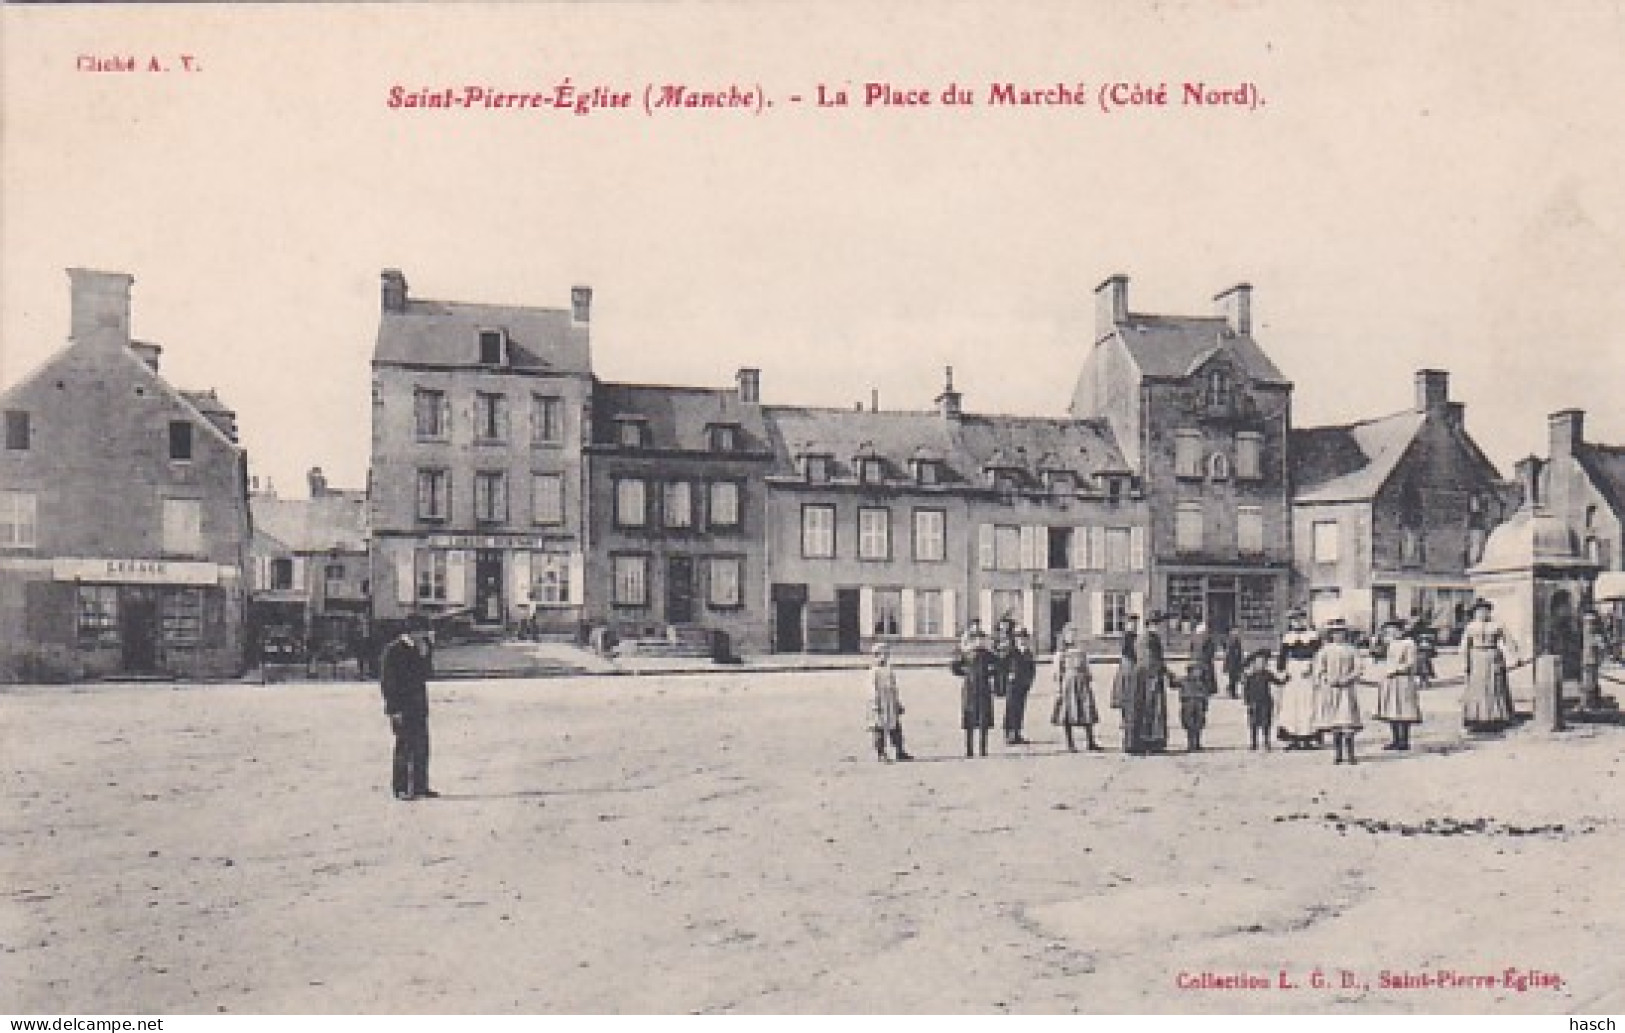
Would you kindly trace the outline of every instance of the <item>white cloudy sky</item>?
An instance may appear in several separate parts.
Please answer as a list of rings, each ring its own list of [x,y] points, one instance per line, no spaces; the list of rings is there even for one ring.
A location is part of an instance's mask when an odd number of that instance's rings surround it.
[[[165,345],[165,370],[179,386],[215,386],[238,408],[255,471],[291,488],[317,463],[338,483],[361,484],[367,455],[368,373],[381,267],[403,267],[417,296],[563,306],[574,282],[596,287],[594,358],[603,377],[723,385],[739,365],[760,365],[768,401],[847,404],[879,389],[884,406],[926,406],[950,363],[972,409],[1060,413],[1091,332],[1091,288],[1112,271],[1131,275],[1131,305],[1149,311],[1206,313],[1213,293],[1243,278],[1253,283],[1260,338],[1295,384],[1299,425],[1380,414],[1409,405],[1415,368],[1447,367],[1477,437],[1500,464],[1542,447],[1546,412],[1573,405],[1591,411],[1593,437],[1625,443],[1625,176],[1625,14],[1615,2],[1280,4],[1218,1],[1198,4],[731,4],[1,7],[0,383],[13,383],[64,341],[68,265],[134,273],[136,335]],[[1257,82],[1268,104],[1259,111],[806,110],[783,99],[816,86],[884,80],[912,87],[1018,82]],[[781,104],[762,115],[709,112],[670,116],[387,111],[389,86],[547,89],[567,74],[577,85],[758,84]],[[196,55],[200,73],[77,73],[78,55]]]

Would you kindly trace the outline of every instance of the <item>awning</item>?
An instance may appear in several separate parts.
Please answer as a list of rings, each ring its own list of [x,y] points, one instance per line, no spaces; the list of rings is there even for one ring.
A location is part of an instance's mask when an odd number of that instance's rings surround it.
[[[1598,575],[1593,587],[1593,597],[1598,600],[1625,599],[1625,571],[1605,571]]]

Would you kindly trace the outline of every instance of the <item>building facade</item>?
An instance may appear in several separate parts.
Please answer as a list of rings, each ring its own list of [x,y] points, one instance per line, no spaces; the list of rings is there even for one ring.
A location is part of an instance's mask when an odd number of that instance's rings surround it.
[[[1308,607],[1313,623],[1340,616],[1358,630],[1374,631],[1387,621],[1425,618],[1450,642],[1467,618],[1474,591],[1466,572],[1481,558],[1488,535],[1508,515],[1506,484],[1466,430],[1464,405],[1450,401],[1448,373],[1424,369],[1415,375],[1415,402],[1411,409],[1380,418],[1347,425],[1295,429],[1290,438],[1293,484],[1294,597]]]
[[[575,634],[584,622],[586,535],[583,449],[588,433],[592,379],[589,333],[591,290],[575,287],[568,310],[434,301],[410,298],[405,277],[395,269],[382,275],[381,318],[373,359],[372,448],[369,478],[373,615],[384,626],[412,615],[461,615],[490,628],[510,627],[530,617],[541,630]]]
[[[1251,287],[1241,284],[1216,296],[1219,315],[1208,317],[1153,315],[1129,310],[1127,277],[1115,274],[1097,287],[1093,344],[1073,392],[1072,416],[1102,421],[1110,428],[1131,472],[1151,501],[1148,540],[1151,606],[1169,612],[1174,635],[1206,625],[1219,632],[1238,627],[1249,640],[1258,643],[1277,634],[1289,597],[1291,522],[1287,435],[1290,427],[1292,387],[1253,338]]]
[[[764,560],[766,475],[774,458],[761,412],[759,371],[745,368],[731,390],[598,382],[593,392],[591,441],[587,448],[589,531],[587,617],[591,624],[608,628],[619,639],[647,639],[697,631],[726,633],[731,650],[759,653],[768,647]]]
[[[766,412],[777,458],[769,481],[767,554],[773,650],[783,652],[858,652],[884,640],[900,651],[945,655],[972,618],[988,629],[1005,617],[1032,631],[1037,648],[1048,649],[1062,628],[1071,623],[1099,650],[1145,602],[1147,508],[1105,422],[967,414],[950,375],[933,412],[770,407]]]
[[[245,453],[236,440],[235,417],[214,393],[182,393],[159,376],[160,347],[130,337],[131,276],[71,268],[72,311],[70,344],[0,397],[6,425],[5,449],[0,452],[0,663],[12,676],[36,679],[124,676],[208,678],[239,674],[245,665],[245,565],[251,535]]]
[[[1586,441],[1584,411],[1571,408],[1551,414],[1548,420],[1548,454],[1540,464],[1539,490],[1544,508],[1567,525],[1578,539],[1583,555],[1605,573],[1625,571],[1625,447]]]
[[[331,487],[319,467],[308,472],[308,498],[283,498],[268,484],[262,490],[251,482],[250,502],[254,529],[251,548],[249,622],[251,642],[260,644],[269,630],[294,635],[308,648],[318,653],[340,647],[348,652],[361,647],[367,639],[371,604],[370,564],[367,537],[367,493]]]

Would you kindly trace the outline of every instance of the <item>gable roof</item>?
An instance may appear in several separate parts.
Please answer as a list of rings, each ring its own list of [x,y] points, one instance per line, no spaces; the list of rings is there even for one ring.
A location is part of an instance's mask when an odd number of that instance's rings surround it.
[[[1347,425],[1293,429],[1289,439],[1295,502],[1359,501],[1374,498],[1386,483],[1425,422],[1425,414],[1412,410],[1368,421]]]
[[[615,424],[622,419],[636,419],[647,428],[644,448],[710,452],[708,428],[714,425],[733,425],[739,428],[738,452],[764,452],[770,447],[761,405],[743,403],[736,389],[726,389],[604,382],[596,383],[593,394],[593,431],[591,440],[595,445],[612,446],[620,443]]]
[[[357,552],[366,550],[366,497],[365,492],[329,489],[325,494],[307,499],[283,499],[269,494],[255,494],[250,497],[251,516],[257,534],[262,533],[291,552],[312,553],[333,551]]]
[[[1251,380],[1268,384],[1287,385],[1288,381],[1251,336],[1236,334],[1225,318],[1152,315],[1132,312],[1114,327],[1114,333],[1145,377],[1184,378],[1193,373],[1212,356],[1222,351],[1228,352]]]
[[[1576,458],[1597,489],[1604,497],[1617,516],[1625,517],[1625,447],[1585,443],[1576,448]]]
[[[381,315],[373,362],[480,368],[478,334],[480,330],[506,330],[509,342],[508,369],[583,375],[590,373],[590,349],[586,332],[573,327],[569,310],[561,309],[408,299],[403,311],[385,310]]]

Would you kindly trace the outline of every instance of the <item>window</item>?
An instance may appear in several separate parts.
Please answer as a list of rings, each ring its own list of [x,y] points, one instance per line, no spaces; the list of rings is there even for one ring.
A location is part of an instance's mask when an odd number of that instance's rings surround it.
[[[613,601],[614,605],[643,607],[648,605],[648,588],[647,581],[648,557],[644,555],[614,555],[613,560]]]
[[[802,555],[807,558],[833,558],[835,554],[835,507],[831,505],[803,505],[802,510]]]
[[[484,365],[504,365],[505,354],[506,334],[500,330],[480,330],[479,337],[480,363]]]
[[[1245,555],[1258,555],[1264,553],[1264,524],[1262,507],[1242,506],[1237,509],[1237,545],[1239,553]]]
[[[635,478],[616,479],[615,502],[615,522],[618,527],[644,527],[647,522],[647,509],[646,486],[643,480]]]
[[[1203,549],[1204,531],[1203,511],[1200,503],[1180,503],[1176,505],[1175,522],[1176,549],[1181,552],[1199,552]]]
[[[1262,478],[1262,436],[1254,432],[1242,432],[1237,435],[1236,448],[1235,476],[1241,480],[1256,480]]]
[[[1075,480],[1072,473],[1064,471],[1049,471],[1045,474],[1050,492],[1053,496],[1063,498],[1071,496],[1075,490]]]
[[[1202,468],[1201,457],[1203,440],[1201,431],[1176,431],[1175,440],[1175,475],[1179,477],[1189,477],[1198,478],[1202,476]]]
[[[926,510],[918,509],[913,511],[913,557],[915,561],[932,562],[941,562],[946,559],[945,538],[945,512],[938,510]]]
[[[859,558],[867,560],[886,560],[890,558],[890,510],[883,508],[866,508],[859,508]]]
[[[477,441],[488,443],[497,443],[506,441],[508,437],[508,413],[506,396],[494,393],[478,392],[475,396],[475,436]]]
[[[715,481],[709,485],[709,526],[713,528],[737,528],[740,524],[740,484],[734,481]]]
[[[1131,569],[1132,561],[1133,531],[1129,528],[1110,527],[1105,529],[1103,537],[1105,550],[1104,570],[1119,572]]]
[[[448,596],[448,561],[446,551],[422,549],[416,551],[417,599],[424,601],[445,601]]]
[[[1073,529],[1069,527],[1048,527],[1047,567],[1051,570],[1062,570],[1072,568]]]
[[[1007,618],[1013,621],[1020,627],[1024,619],[1021,589],[996,589],[991,592],[992,610],[992,620],[994,624]]]
[[[719,452],[734,452],[738,446],[738,431],[736,427],[729,425],[718,425],[710,428],[711,450]]]
[[[1122,591],[1105,591],[1102,596],[1103,609],[1102,624],[1104,635],[1120,635],[1126,631],[1126,618],[1130,611],[1130,593]]]
[[[644,444],[643,424],[636,420],[624,419],[617,422],[617,439],[620,445],[625,448],[639,448]]]
[[[1273,632],[1277,629],[1275,611],[1275,594],[1272,580],[1268,577],[1245,576],[1238,578],[1238,620],[1243,630],[1253,632]]]
[[[450,415],[449,402],[444,391],[419,388],[415,391],[414,402],[415,427],[417,440],[446,440],[449,436]]]
[[[714,556],[709,558],[708,597],[710,608],[738,608],[742,603],[741,589],[743,560],[739,557]]]
[[[190,461],[193,457],[193,425],[188,421],[171,421],[168,426],[169,434],[169,458],[173,461]]]
[[[532,443],[544,445],[561,444],[564,436],[562,399],[557,396],[534,394],[532,398]]]
[[[1200,575],[1170,575],[1168,579],[1168,611],[1176,623],[1184,628],[1192,628],[1205,620],[1205,579]]]
[[[341,590],[345,577],[345,566],[341,563],[329,563],[324,566],[324,581],[327,594],[335,594]]]
[[[1209,372],[1206,388],[1206,397],[1207,405],[1211,408],[1226,408],[1232,403],[1232,390],[1230,377],[1228,371],[1221,369],[1214,369]]]
[[[902,593],[900,589],[892,588],[878,588],[872,592],[872,634],[876,636],[899,636],[902,632],[901,622],[902,600]]]
[[[826,483],[829,479],[828,457],[812,455],[803,457],[804,473],[806,480],[811,483]]]
[[[1209,457],[1207,465],[1208,478],[1215,481],[1228,480],[1231,474],[1230,463],[1225,454],[1221,452],[1214,452]]]
[[[175,589],[165,593],[162,598],[162,637],[165,642],[171,644],[190,644],[200,642],[202,635],[202,592],[197,589]]]
[[[915,478],[920,485],[934,485],[940,482],[939,463],[934,460],[919,460],[914,463]]]
[[[86,643],[116,643],[118,639],[118,588],[111,585],[81,585],[78,589],[78,607],[77,630],[79,641]]]
[[[164,499],[163,504],[163,543],[165,552],[174,555],[196,555],[204,551],[201,528],[202,504],[199,500],[181,499]]]
[[[273,590],[289,590],[293,588],[294,561],[287,557],[278,557],[271,560],[269,568],[270,583],[269,588]]]
[[[664,525],[669,528],[691,528],[693,523],[692,486],[688,481],[671,481],[664,484],[663,495]]]
[[[483,523],[495,523],[506,522],[508,515],[506,477],[503,472],[481,471],[475,473],[474,488],[474,507],[476,520]]]
[[[885,480],[885,472],[884,461],[878,458],[869,457],[862,460],[860,464],[860,477],[863,483],[870,484],[879,484]]]
[[[5,417],[6,449],[16,451],[25,451],[31,448],[31,436],[30,415],[29,411],[13,410],[6,410]]]
[[[532,477],[533,522],[542,525],[558,525],[564,523],[564,483],[562,475],[549,473],[535,473]]]
[[[532,553],[532,584],[530,596],[532,602],[542,605],[570,605],[570,558],[567,554],[547,553]]]
[[[1328,564],[1337,562],[1339,558],[1339,524],[1335,521],[1315,521],[1312,526],[1312,552],[1313,562],[1320,564]]]
[[[21,548],[32,548],[36,546],[36,495],[28,492],[4,491],[0,493],[0,547]]]
[[[914,634],[921,636],[941,636],[944,632],[943,612],[944,602],[942,590],[928,589],[916,592]]]
[[[1021,536],[1019,526],[997,525],[994,531],[994,570],[1021,570]]]
[[[446,470],[436,469],[420,469],[417,474],[417,508],[418,518],[424,520],[445,520],[450,518],[449,474]]]

